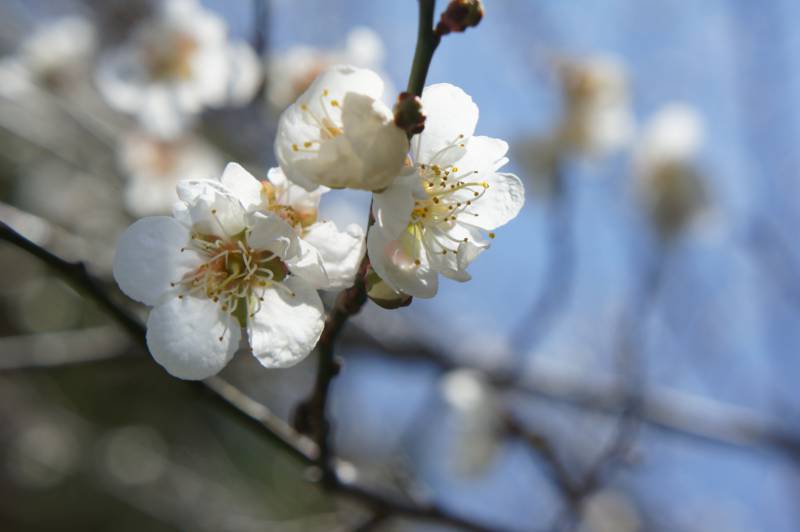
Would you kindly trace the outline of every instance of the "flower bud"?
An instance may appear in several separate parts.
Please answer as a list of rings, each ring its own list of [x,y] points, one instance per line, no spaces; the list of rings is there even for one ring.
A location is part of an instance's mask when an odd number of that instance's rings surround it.
[[[467,28],[477,26],[483,18],[484,11],[481,0],[451,0],[446,10],[442,13],[440,21],[436,28],[436,34],[440,36],[453,32],[464,32]]]
[[[382,308],[391,310],[404,307],[410,305],[413,299],[411,296],[402,293],[395,290],[382,280],[379,275],[370,268],[365,278],[368,298]]]
[[[421,133],[424,130],[426,117],[423,111],[421,98],[409,92],[401,92],[393,109],[395,125],[406,132],[409,136]]]

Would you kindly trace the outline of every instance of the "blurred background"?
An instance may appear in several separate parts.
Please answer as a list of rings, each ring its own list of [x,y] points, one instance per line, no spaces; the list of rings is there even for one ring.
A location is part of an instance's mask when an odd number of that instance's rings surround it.
[[[507,140],[511,147],[509,166],[527,184],[527,206],[471,267],[471,283],[442,282],[438,297],[391,312],[370,304],[349,324],[338,350],[345,363],[331,390],[335,448],[352,478],[403,499],[428,500],[497,530],[609,532],[660,531],[792,531],[800,529],[800,394],[800,274],[795,232],[800,225],[800,105],[800,40],[791,25],[800,8],[794,0],[687,2],[683,0],[488,0],[480,27],[445,37],[433,60],[427,83],[448,82],[462,87],[481,107],[477,133]],[[225,21],[230,41],[251,44],[256,61],[230,76],[230,97],[188,118],[179,134],[155,135],[134,110],[121,108],[103,84],[103,65],[136,39],[161,2],[137,0],[0,0],[0,220],[63,258],[82,261],[114,291],[110,268],[116,236],[137,217],[168,211],[177,179],[216,176],[227,160],[237,160],[261,178],[274,163],[272,144],[277,117],[324,65],[341,61],[375,69],[386,78],[389,103],[406,84],[416,37],[417,6],[415,0],[203,0],[202,5]],[[2,242],[0,265],[0,530],[435,531],[446,527],[371,511],[323,491],[309,480],[305,466],[142,354],[111,319],[24,251]],[[288,370],[264,371],[252,357],[240,354],[222,375],[287,420],[313,383],[315,356]],[[369,195],[344,191],[324,196],[322,214],[340,223],[366,223]]]

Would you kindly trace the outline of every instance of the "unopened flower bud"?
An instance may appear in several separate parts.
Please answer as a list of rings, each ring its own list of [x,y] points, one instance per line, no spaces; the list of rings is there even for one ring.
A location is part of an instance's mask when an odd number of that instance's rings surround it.
[[[394,115],[394,122],[396,126],[404,131],[409,135],[419,134],[424,130],[426,117],[423,111],[421,98],[409,92],[401,92],[393,109]]]
[[[381,279],[379,275],[370,269],[365,277],[368,298],[382,308],[392,310],[410,305],[413,299],[412,297],[406,294],[396,291]]]
[[[483,18],[484,11],[481,0],[451,0],[446,10],[442,13],[440,21],[436,28],[436,33],[441,36],[453,32],[464,32],[467,28],[477,26]]]

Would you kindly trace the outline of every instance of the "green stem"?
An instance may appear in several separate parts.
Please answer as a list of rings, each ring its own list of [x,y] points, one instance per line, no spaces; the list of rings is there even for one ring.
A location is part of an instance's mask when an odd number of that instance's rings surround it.
[[[433,55],[440,42],[440,37],[435,34],[433,24],[435,8],[435,0],[419,0],[419,12],[418,33],[415,53],[408,82],[407,92],[420,96],[424,87],[426,78]]]

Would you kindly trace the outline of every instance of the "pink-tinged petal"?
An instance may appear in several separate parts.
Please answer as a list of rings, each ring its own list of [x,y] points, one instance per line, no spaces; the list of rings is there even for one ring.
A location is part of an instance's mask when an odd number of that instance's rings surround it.
[[[426,252],[420,243],[417,258],[413,257],[406,251],[404,243],[398,239],[391,239],[375,226],[368,231],[367,247],[371,265],[377,274],[388,284],[396,290],[415,297],[428,298],[433,297],[438,289],[438,282],[437,273],[430,268]],[[416,264],[416,260],[420,260],[420,264]]]

